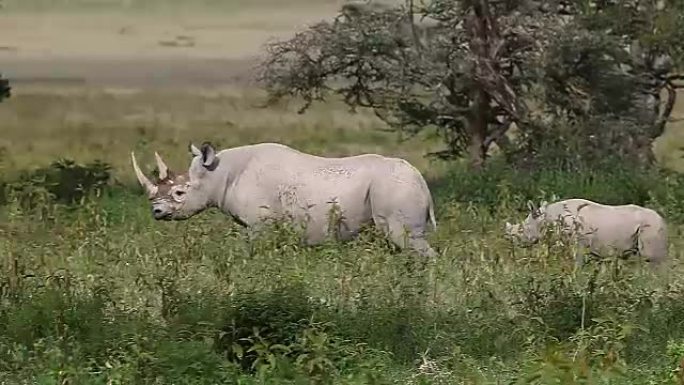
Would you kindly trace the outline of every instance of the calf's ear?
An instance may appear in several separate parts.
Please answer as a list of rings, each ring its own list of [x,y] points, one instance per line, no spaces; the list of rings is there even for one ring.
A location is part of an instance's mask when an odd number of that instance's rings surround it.
[[[535,204],[530,200],[528,200],[527,203],[527,207],[530,213],[533,213],[537,211],[537,208]]]

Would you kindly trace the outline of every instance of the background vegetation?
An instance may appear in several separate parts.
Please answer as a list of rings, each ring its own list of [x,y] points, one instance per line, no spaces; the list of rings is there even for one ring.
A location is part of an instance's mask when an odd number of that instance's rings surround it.
[[[324,384],[684,384],[684,269],[681,265],[684,180],[677,172],[681,134],[672,123],[656,148],[656,158],[670,161],[640,168],[608,155],[600,162],[578,162],[571,172],[552,162],[525,169],[503,157],[493,156],[476,172],[465,162],[424,158],[425,153],[441,149],[443,139],[426,130],[407,141],[382,130],[384,123],[368,110],[351,115],[343,103],[334,99],[312,106],[306,114],[298,114],[299,101],[284,100],[266,109],[257,107],[268,95],[253,89],[118,92],[104,89],[32,88],[13,84],[13,95],[0,104],[2,206],[0,212],[0,384],[264,384],[311,383]],[[411,269],[411,255],[393,251],[371,230],[354,242],[301,248],[288,224],[278,224],[268,236],[249,242],[242,229],[220,213],[208,212],[183,223],[155,223],[130,170],[128,154],[132,149],[141,155],[150,173],[153,151],[159,151],[175,170],[187,166],[186,142],[206,139],[224,147],[259,141],[279,141],[313,153],[335,155],[375,152],[405,157],[426,173],[437,204],[438,230],[430,238],[441,254],[433,266],[435,281],[427,281],[425,272]],[[532,249],[515,249],[501,236],[504,221],[522,218],[526,201],[555,198],[583,197],[611,204],[636,203],[659,210],[669,221],[671,264],[657,273],[638,261],[594,260],[582,270],[574,270],[572,245],[553,234]]]

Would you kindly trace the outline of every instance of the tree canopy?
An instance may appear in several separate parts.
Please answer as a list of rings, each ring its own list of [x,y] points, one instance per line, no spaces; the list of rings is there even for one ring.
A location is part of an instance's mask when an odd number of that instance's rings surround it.
[[[663,131],[676,97],[677,70],[683,58],[684,11],[679,1],[627,1],[435,0],[416,6],[409,0],[404,6],[373,6],[370,2],[343,5],[336,20],[320,22],[290,39],[270,44],[260,77],[273,101],[289,96],[304,98],[303,112],[313,102],[336,94],[352,107],[371,108],[390,128],[410,134],[429,128],[437,130],[445,144],[444,150],[434,154],[443,157],[467,156],[475,169],[482,167],[492,146],[496,144],[512,159],[527,160],[537,158],[541,147],[552,146],[555,156],[582,155],[595,156],[608,150],[646,162],[652,160],[650,145]],[[669,93],[664,103],[659,99],[663,89]],[[517,128],[514,140],[508,135],[513,127]]]

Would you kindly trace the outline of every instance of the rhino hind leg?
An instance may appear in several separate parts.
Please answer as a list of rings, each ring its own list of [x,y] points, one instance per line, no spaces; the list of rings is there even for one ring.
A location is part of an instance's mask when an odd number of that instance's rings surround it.
[[[394,214],[388,218],[384,218],[379,216],[374,216],[374,222],[385,234],[391,242],[401,249],[410,249],[414,251],[422,257],[429,259],[434,258],[438,255],[425,238],[424,234],[425,230],[404,222]]]
[[[385,233],[389,240],[401,249],[411,249],[425,259],[434,258],[438,255],[426,240],[426,234],[431,222],[431,197],[419,174],[409,176],[404,175],[403,179],[398,177],[377,179],[372,183],[369,193],[371,211],[374,224]],[[409,168],[408,172],[414,172],[413,168]]]
[[[638,242],[638,251],[641,257],[648,262],[655,265],[659,265],[667,258],[668,250],[667,235],[664,230],[656,231],[647,231],[651,228],[646,228],[640,232]]]

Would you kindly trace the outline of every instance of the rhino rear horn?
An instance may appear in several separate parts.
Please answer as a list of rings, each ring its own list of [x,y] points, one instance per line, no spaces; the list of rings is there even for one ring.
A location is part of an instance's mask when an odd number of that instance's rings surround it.
[[[161,157],[156,151],[155,153],[155,157],[159,174],[159,180],[163,180],[169,177],[169,169]]]

